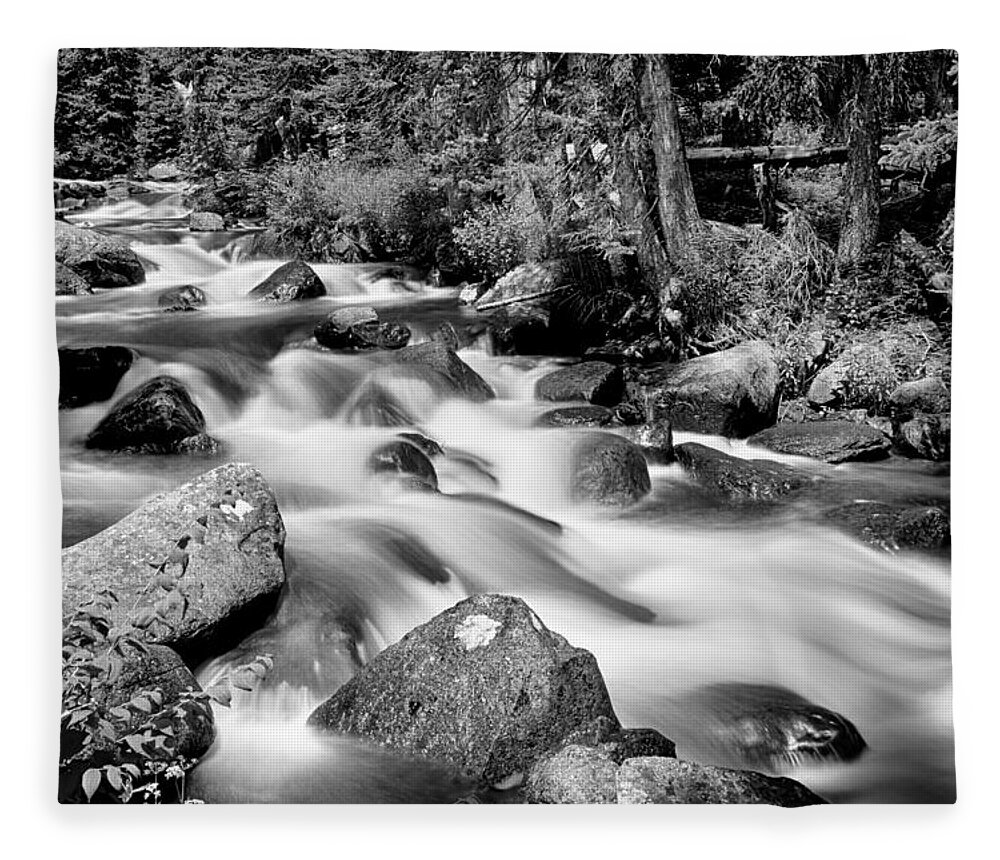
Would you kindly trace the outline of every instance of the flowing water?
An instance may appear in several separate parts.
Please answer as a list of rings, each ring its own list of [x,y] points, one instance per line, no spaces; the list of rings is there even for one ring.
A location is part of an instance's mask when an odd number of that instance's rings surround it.
[[[676,742],[679,758],[739,767],[697,691],[708,684],[735,682],[781,686],[854,722],[870,747],[857,761],[790,766],[785,772],[834,802],[935,802],[953,798],[948,561],[939,554],[887,554],[822,524],[814,501],[763,513],[738,513],[707,499],[677,466],[650,466],[653,493],[630,510],[607,510],[570,501],[569,430],[536,429],[532,423],[546,407],[532,398],[533,384],[555,360],[494,357],[472,347],[459,354],[495,388],[498,400],[479,404],[449,399],[413,383],[400,391],[423,433],[442,444],[445,453],[434,460],[442,494],[415,493],[366,469],[368,454],[400,429],[358,425],[349,415],[352,392],[378,359],[302,349],[315,323],[337,305],[365,303],[410,326],[417,343],[444,321],[463,319],[455,292],[386,276],[385,266],[316,265],[329,297],[282,306],[257,303],[245,295],[282,261],[240,260],[238,234],[190,234],[179,194],[168,189],[70,216],[128,238],[148,269],[145,285],[56,300],[59,346],[124,345],[141,354],[119,385],[116,397],[160,373],[185,382],[224,451],[216,458],[124,456],[85,450],[82,440],[114,401],[60,412],[65,544],[76,542],[113,523],[147,499],[225,461],[256,464],[274,489],[287,530],[287,586],[275,617],[234,651],[199,669],[203,684],[233,663],[267,651],[276,663],[263,688],[217,711],[218,741],[194,774],[194,794],[215,802],[425,802],[453,800],[469,790],[442,771],[347,738],[315,735],[304,726],[309,713],[372,656],[442,610],[475,593],[503,593],[522,597],[551,629],[595,654],[623,725],[654,727]],[[781,457],[825,476],[829,500],[947,499],[949,479],[920,464],[901,461],[834,466]],[[193,313],[162,313],[155,305],[160,292],[193,283],[208,295],[208,305]],[[744,456],[780,457],[720,438],[676,434]]]

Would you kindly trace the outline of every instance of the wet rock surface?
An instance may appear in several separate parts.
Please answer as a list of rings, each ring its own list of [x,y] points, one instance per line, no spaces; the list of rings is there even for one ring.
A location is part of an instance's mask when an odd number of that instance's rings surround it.
[[[134,353],[128,348],[116,346],[105,346],[80,349],[63,348],[58,350],[60,372],[59,397],[59,408],[74,408],[108,400],[113,396],[118,385],[133,363]]]
[[[950,546],[950,513],[947,506],[938,504],[893,504],[871,501],[856,501],[827,510],[825,516],[828,521],[872,546],[892,552],[902,549],[942,550]]]
[[[563,407],[543,413],[536,422],[539,426],[548,427],[603,427],[613,422],[613,413],[608,409],[601,406],[591,405],[589,406]]]
[[[755,434],[748,439],[748,443],[782,453],[814,458],[833,464],[854,461],[871,461],[888,457],[892,441],[883,433],[874,427],[854,422],[838,420],[808,422],[803,424],[784,423]]]
[[[605,362],[589,361],[556,370],[542,377],[536,384],[536,396],[542,400],[559,401],[572,401],[583,400],[593,404],[612,406],[618,403],[623,393],[623,378],[621,369]]]
[[[169,376],[158,376],[129,392],[114,404],[111,410],[88,435],[85,441],[86,447],[130,453],[159,454],[183,453],[187,450],[205,450],[205,418],[181,382]]]
[[[637,502],[650,492],[651,484],[648,467],[641,451],[637,446],[620,436],[595,431],[580,434],[573,442],[570,493],[574,501],[594,503],[605,506],[625,506]]]
[[[532,762],[577,728],[601,715],[617,722],[602,676],[591,653],[569,645],[564,638],[548,630],[520,599],[498,595],[476,595],[443,612],[382,652],[310,716],[309,723],[317,728],[360,735],[386,746],[449,765],[489,786],[523,779]]]
[[[143,283],[145,279],[145,272],[139,259],[124,240],[95,231],[74,226],[64,222],[55,221],[55,257],[57,263],[62,264],[85,281],[91,288],[118,288]],[[64,274],[62,283],[66,289],[67,280]],[[59,284],[57,269],[57,292]]]
[[[394,363],[423,365],[436,371],[448,379],[463,397],[478,402],[494,398],[495,394],[487,382],[477,373],[457,356],[454,351],[443,344],[430,341],[424,343],[407,346],[393,353],[392,358]]]
[[[293,261],[281,265],[267,278],[250,291],[249,296],[260,301],[275,303],[284,303],[326,296],[326,289],[322,281],[313,269],[305,263],[298,261]]]
[[[180,312],[193,311],[207,303],[207,295],[199,288],[191,285],[187,285],[170,289],[162,293],[157,300],[157,305],[163,312]]]
[[[733,503],[775,502],[813,484],[813,477],[789,466],[766,460],[747,460],[729,455],[698,443],[685,443],[674,448],[675,456],[687,473],[703,487],[723,499]]]

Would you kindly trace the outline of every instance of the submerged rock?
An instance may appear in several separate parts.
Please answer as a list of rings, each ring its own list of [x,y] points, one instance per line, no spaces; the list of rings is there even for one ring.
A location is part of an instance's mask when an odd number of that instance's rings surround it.
[[[284,264],[276,269],[270,276],[251,290],[249,295],[257,300],[274,303],[282,303],[326,296],[326,289],[322,281],[313,269],[302,261],[293,261]]]
[[[167,312],[179,312],[192,311],[207,303],[207,296],[200,288],[190,285],[186,285],[170,289],[162,293],[157,300],[157,304],[160,309]]]
[[[686,443],[673,448],[677,459],[687,472],[701,485],[715,494],[733,503],[756,502],[771,502],[800,490],[813,482],[811,476],[785,465],[765,460],[747,460],[732,456],[697,443]]]
[[[798,807],[820,804],[827,802],[799,783],[787,778],[766,776],[760,773],[705,766],[669,758],[636,757],[625,761],[616,774],[617,802],[621,804],[647,804],[654,803],[687,804],[766,804],[787,807]]]
[[[645,456],[650,462],[658,464],[667,464],[673,462],[676,458],[673,442],[672,425],[668,418],[654,411],[647,421],[637,424],[624,427],[620,430],[625,437],[639,446]]]
[[[427,454],[416,445],[401,438],[381,446],[374,451],[369,460],[369,465],[375,473],[393,473],[411,478],[415,483],[432,490],[438,490],[438,481],[436,472]]]
[[[841,528],[873,546],[892,552],[906,548],[932,550],[943,549],[950,545],[950,516],[945,508],[934,504],[926,505],[889,504],[871,501],[856,501],[827,511],[825,517]]]
[[[747,442],[779,452],[818,459],[830,463],[877,460],[888,456],[891,445],[890,439],[879,430],[868,425],[849,421],[832,420],[807,422],[803,424],[784,423],[755,434]]]
[[[170,376],[158,376],[128,393],[114,404],[111,410],[90,433],[85,440],[86,447],[134,453],[157,454],[180,453],[184,448],[183,443],[192,437],[202,437],[205,432],[205,418],[182,383]]]
[[[700,712],[707,713],[705,724],[712,732],[717,742],[748,765],[779,772],[788,768],[822,760],[849,761],[857,759],[868,747],[855,726],[840,714],[815,704],[785,688],[742,683],[720,683],[702,688],[693,695]]]
[[[110,288],[130,286],[144,282],[145,274],[141,261],[124,240],[90,230],[77,227],[61,221],[55,221],[55,261],[64,265],[94,288]],[[58,286],[58,272],[57,268],[57,290]]]
[[[465,600],[416,629],[375,657],[363,670],[312,713],[308,723],[319,728],[364,736],[382,745],[451,766],[486,785],[509,784],[522,780],[533,762],[572,731],[603,715],[617,724],[610,698],[593,655],[550,631],[520,599],[498,595],[478,595]]]
[[[93,403],[106,401],[112,397],[119,383],[133,363],[134,355],[130,349],[118,346],[104,346],[80,349],[60,348],[58,354],[60,371],[59,408],[75,408]]]
[[[68,619],[76,608],[103,589],[111,589],[119,599],[111,619],[114,624],[138,623],[147,642],[172,646],[190,662],[222,652],[260,624],[273,609],[285,579],[283,556],[285,529],[272,491],[258,471],[247,464],[232,463],[209,471],[173,491],[154,497],[123,519],[94,536],[63,550],[63,617]]]
[[[580,434],[574,439],[571,454],[571,497],[578,502],[589,502],[611,506],[622,506],[635,503],[651,491],[651,483],[647,465],[642,453],[637,446],[620,436],[595,431]]]
[[[607,406],[612,406],[618,403],[623,393],[623,378],[621,369],[605,362],[589,361],[552,371],[537,381],[535,391],[537,396],[542,400],[561,401],[584,400],[591,403]]]
[[[457,356],[453,350],[442,344],[432,341],[404,347],[391,355],[395,363],[424,365],[436,371],[449,380],[463,397],[478,402],[493,399],[495,394],[487,382],[477,373]]]
[[[655,369],[640,372],[638,382],[632,384],[632,399],[653,405],[669,419],[675,429],[738,437],[745,437],[775,422],[778,402],[779,371],[772,350],[763,342],[751,342],[674,365],[662,365]]]

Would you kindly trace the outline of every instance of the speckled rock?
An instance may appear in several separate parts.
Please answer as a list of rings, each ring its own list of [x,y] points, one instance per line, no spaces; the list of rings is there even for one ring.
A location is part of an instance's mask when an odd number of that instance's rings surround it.
[[[284,303],[325,296],[326,289],[321,279],[309,265],[300,261],[293,261],[284,264],[278,268],[262,282],[250,291],[250,296],[261,301],[276,303]]]
[[[124,240],[87,229],[77,227],[61,221],[55,221],[55,261],[64,265],[86,281],[91,288],[111,288],[129,286],[144,282],[145,274],[140,260]]]
[[[897,426],[894,435],[894,441],[898,449],[905,455],[935,461],[950,460],[950,433],[951,419],[949,414],[930,415],[922,413],[917,413],[908,420]]]
[[[527,782],[525,795],[528,802],[551,804],[578,804],[615,803],[617,796],[616,778],[618,767],[606,752],[600,748],[568,744],[558,751],[539,760],[531,769]]]
[[[950,517],[946,508],[937,504],[913,505],[889,504],[871,501],[857,501],[828,510],[824,516],[842,529],[858,537],[870,545],[892,552],[904,549],[940,550],[950,546]]]
[[[220,214],[213,212],[206,211],[204,212],[193,212],[189,217],[189,230],[196,232],[206,232],[221,231],[225,229],[225,224],[224,220]]]
[[[951,412],[951,397],[950,392],[940,377],[929,377],[902,383],[889,396],[889,407],[894,417],[905,420],[917,413],[937,414]]]
[[[621,368],[602,361],[587,361],[581,363],[561,368],[545,375],[537,381],[535,389],[536,396],[540,399],[554,401],[574,401],[583,400],[597,405],[612,406],[618,403],[623,393],[623,378]]]
[[[92,294],[93,290],[84,278],[79,275],[63,263],[56,262],[55,269],[55,294],[59,296]]]
[[[798,807],[820,804],[827,802],[801,784],[791,779],[766,776],[760,773],[704,766],[674,759],[658,757],[640,757],[626,760],[619,769],[616,776],[617,802],[623,804],[675,803],[680,804],[766,804],[787,807]]]
[[[532,763],[575,729],[602,715],[617,722],[604,682],[593,656],[548,630],[521,599],[499,595],[477,595],[463,601],[414,630],[381,653],[310,716],[309,723],[317,728],[363,736],[387,747],[449,765],[487,785],[515,783],[525,777]]]
[[[86,447],[132,453],[159,454],[181,453],[191,448],[184,445],[185,440],[205,435],[205,418],[181,382],[169,376],[158,376],[127,393],[115,403],[110,411],[86,437]]]
[[[272,610],[285,579],[283,556],[285,531],[272,491],[258,471],[246,464],[232,463],[209,471],[173,491],[155,497],[124,518],[103,531],[63,551],[63,618],[102,589],[112,589],[117,595],[116,624],[155,606],[165,620],[154,620],[142,629],[148,642],[172,646],[189,661],[219,652],[254,629]],[[160,572],[174,578],[179,587],[156,584]]]
[[[635,503],[651,491],[651,482],[647,465],[642,453],[637,446],[621,436],[596,431],[579,433],[572,442],[570,472],[571,476],[570,493],[574,501],[595,503],[608,506],[623,506]]]
[[[881,431],[868,425],[850,421],[832,420],[807,422],[802,424],[784,423],[758,433],[748,439],[749,443],[782,453],[814,458],[830,463],[877,460],[888,456],[892,441]]]
[[[765,460],[745,460],[697,443],[686,443],[675,447],[676,457],[687,473],[706,489],[732,503],[772,502],[796,492],[813,483],[809,475],[783,464]]]

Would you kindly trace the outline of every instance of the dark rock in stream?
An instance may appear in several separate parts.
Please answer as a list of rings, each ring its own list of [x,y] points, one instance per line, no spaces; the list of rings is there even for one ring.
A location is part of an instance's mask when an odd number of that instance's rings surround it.
[[[458,357],[454,351],[441,343],[430,341],[405,347],[392,354],[392,359],[394,363],[424,365],[433,369],[449,380],[463,397],[478,402],[495,398],[493,390],[483,378]]]
[[[113,625],[136,623],[147,643],[170,645],[190,663],[221,653],[263,622],[275,606],[285,578],[283,555],[285,529],[272,491],[258,471],[247,464],[232,463],[212,470],[170,492],[155,497],[121,520],[93,537],[62,550],[64,622],[80,605],[105,588],[113,591],[119,599],[110,616]]]
[[[364,307],[337,308],[313,329],[313,336],[319,345],[331,349],[365,350],[374,349],[402,349],[410,339],[410,330],[404,325],[381,321],[374,308]]]
[[[326,289],[322,281],[313,269],[302,261],[293,261],[281,265],[267,278],[250,291],[249,296],[264,302],[283,303],[321,297],[327,294]]]
[[[773,502],[812,484],[814,480],[810,475],[782,464],[765,460],[747,460],[729,455],[712,448],[696,443],[685,443],[674,448],[677,459],[687,472],[702,486],[729,502],[743,503]]]
[[[186,285],[167,290],[160,295],[157,301],[158,308],[166,312],[182,312],[193,311],[206,304],[207,300],[206,294],[199,288],[191,285]]]
[[[670,420],[675,430],[684,430],[742,438],[771,425],[776,421],[780,373],[772,350],[762,342],[751,342],[677,364],[665,364],[632,372],[629,383],[629,400],[657,407]]]
[[[588,361],[562,368],[547,374],[537,381],[535,389],[537,397],[544,400],[559,401],[583,400],[596,405],[613,406],[620,401],[623,391],[623,378],[621,369],[605,362],[595,361]]]
[[[637,502],[651,491],[651,482],[647,465],[640,449],[624,437],[595,431],[578,434],[573,441],[571,452],[571,496],[574,501],[595,503],[606,506],[626,506]]]
[[[835,464],[852,461],[870,461],[888,457],[891,440],[879,430],[868,425],[849,421],[833,420],[808,422],[803,424],[785,423],[767,429],[749,438],[748,443],[782,453],[808,457]]]
[[[309,717],[309,724],[321,729],[363,736],[390,748],[451,766],[486,785],[513,785],[523,779],[532,763],[566,736],[601,715],[618,724],[608,693],[593,654],[568,644],[564,638],[548,630],[522,600],[500,595],[477,595],[463,601],[407,634],[402,640],[383,651]]]
[[[545,427],[603,427],[611,423],[613,419],[613,413],[606,407],[595,405],[587,406],[563,407],[546,412],[537,419],[536,424]]]
[[[825,514],[826,519],[871,545],[891,552],[906,549],[940,550],[950,546],[950,516],[945,507],[934,504],[923,505],[890,504],[872,501],[857,501],[828,510]]]
[[[625,761],[618,770],[616,777],[617,800],[618,804],[765,804],[786,807],[800,807],[827,803],[802,784],[787,778],[767,776],[756,772],[705,766],[689,762],[660,757],[637,757]]]
[[[118,346],[103,346],[80,349],[60,348],[58,354],[60,371],[59,408],[75,408],[111,399],[118,385],[133,363],[134,355],[130,349]]]
[[[369,465],[376,474],[391,473],[409,478],[413,487],[419,489],[438,490],[437,474],[428,456],[416,445],[402,439],[398,439],[380,446],[372,454],[369,460]]]
[[[721,747],[747,765],[777,772],[818,761],[853,761],[868,748],[856,727],[841,714],[815,704],[785,688],[736,682],[707,685],[691,695],[706,728]]]
[[[74,226],[64,222],[55,221],[55,259],[84,280],[93,288],[112,288],[129,286],[145,282],[145,273],[139,258],[123,239]]]
[[[111,410],[90,433],[85,440],[86,447],[132,453],[155,454],[168,454],[210,450],[211,446],[206,444],[204,416],[195,404],[183,384],[170,376],[158,376],[128,393],[114,404]]]

